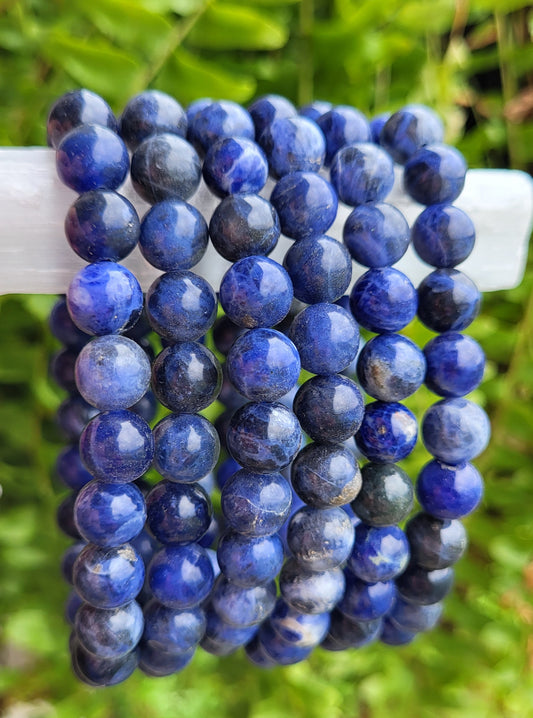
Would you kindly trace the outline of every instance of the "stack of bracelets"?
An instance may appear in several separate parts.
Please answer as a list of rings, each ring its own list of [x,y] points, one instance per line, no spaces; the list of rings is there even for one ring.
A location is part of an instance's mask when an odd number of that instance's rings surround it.
[[[465,551],[467,540],[461,519],[478,505],[483,491],[481,476],[470,461],[486,447],[490,431],[485,411],[465,397],[482,381],[485,354],[473,339],[461,333],[479,312],[480,294],[470,279],[455,268],[471,253],[476,233],[468,216],[452,204],[463,188],[467,168],[461,153],[443,143],[443,125],[431,110],[417,104],[369,121],[354,108],[317,102],[298,110],[276,94],[259,98],[246,110],[232,102],[201,99],[184,110],[172,97],[157,91],[144,92],[129,101],[118,122],[104,99],[84,89],[65,94],[51,107],[47,141],[56,149],[58,177],[79,195],[66,214],[65,229],[70,247],[88,263],[77,273],[51,313],[51,332],[65,346],[52,359],[51,374],[69,395],[59,409],[59,425],[70,442],[57,459],[57,474],[72,491],[57,511],[60,527],[76,541],[65,554],[61,570],[73,588],[65,611],[72,628],[70,647],[74,672],[89,685],[114,685],[138,668],[149,676],[166,676],[186,667],[198,646],[215,655],[228,655],[241,646],[255,666],[289,665],[305,659],[317,646],[334,652],[378,641],[390,645],[406,644],[436,624],[453,581],[453,565]],[[419,474],[415,491],[422,510],[411,517],[415,492],[408,474],[396,464],[410,454],[418,438],[417,419],[402,402],[424,384],[441,399],[428,408],[421,423],[423,442],[433,458]],[[404,190],[424,208],[410,229],[401,211],[384,201],[394,183],[394,163],[403,165]],[[204,278],[192,272],[210,242],[231,265],[216,292]],[[144,296],[136,277],[120,263],[138,244],[145,260],[162,272]],[[434,269],[417,288],[394,266],[411,242],[421,259]],[[189,201],[202,178],[220,201],[208,223]],[[400,332],[417,316],[436,336],[421,350]],[[130,170],[133,189],[152,206],[140,222],[133,204],[117,192]],[[353,208],[345,223],[343,242],[326,235],[336,216],[339,201]],[[268,258],[281,233],[294,241],[281,264]],[[224,408],[213,425],[202,413],[217,399]],[[352,260],[367,269],[351,290]],[[222,515],[213,516],[214,467]],[[276,182],[269,201],[261,195],[269,174]],[[359,352],[359,326],[374,334]],[[163,478],[156,483],[143,476],[150,468]]]

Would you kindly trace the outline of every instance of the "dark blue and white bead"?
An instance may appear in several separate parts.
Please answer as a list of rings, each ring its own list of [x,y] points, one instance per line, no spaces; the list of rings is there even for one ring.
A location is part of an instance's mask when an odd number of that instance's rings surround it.
[[[361,487],[361,473],[353,453],[342,444],[324,443],[313,443],[305,446],[296,457],[291,466],[291,482],[294,490],[307,505],[317,508],[326,508],[332,506],[340,506],[350,503],[357,495]]]
[[[343,232],[343,240],[352,258],[361,265],[372,268],[383,268],[396,263],[405,253],[409,245],[410,237],[409,227],[402,213],[392,205],[382,202],[360,205],[353,210],[345,221]]]
[[[378,269],[370,269],[355,282],[350,295],[350,305],[352,313],[358,323],[365,328],[377,333],[394,332],[401,330],[410,323],[416,314],[418,301],[416,290],[406,275],[390,266]]]
[[[410,104],[390,116],[385,123],[379,136],[379,142],[389,153],[398,164],[405,164],[410,157],[420,148],[429,144],[439,143],[443,141],[444,129],[441,121],[437,114],[427,107],[422,105]]]
[[[225,532],[221,537],[218,544],[217,553],[218,563],[222,572],[229,581],[243,588],[248,588],[269,583],[277,577],[283,563],[284,553],[282,541],[276,533],[268,535],[256,536],[244,535],[231,530]]]
[[[157,90],[147,90],[130,98],[120,117],[120,135],[132,152],[136,149],[140,143],[152,135],[166,133],[174,134],[186,138],[188,122],[186,114],[181,105],[172,97],[167,94]]]
[[[139,642],[143,631],[144,622],[142,609],[136,601],[132,601],[122,606],[111,609],[96,608],[87,603],[81,605],[76,614],[74,627],[78,641],[86,650],[100,658],[120,658],[134,649]]]
[[[351,506],[356,515],[365,523],[372,526],[389,526],[402,522],[410,513],[413,506],[414,491],[410,477],[398,465],[387,463],[375,463],[369,462],[362,467],[362,487]]]
[[[215,427],[205,418],[197,414],[172,414],[165,417],[155,426],[153,431],[154,441],[154,468],[166,479],[177,482],[189,483],[198,481],[209,474],[217,463],[220,451],[220,442]]]
[[[421,283],[418,288],[418,317],[428,328],[436,332],[460,331],[468,327],[474,320],[479,313],[481,302],[481,295],[473,281],[460,271],[453,269],[438,269],[428,275]]]
[[[341,507],[316,508],[309,506],[304,506],[290,518],[287,535],[287,540],[290,551],[299,564],[307,569],[314,571],[322,571],[334,569],[343,564],[348,558],[352,550],[354,539],[354,529],[350,520],[345,511]]]
[[[339,200],[351,206],[357,206],[362,204],[379,202],[389,194],[394,184],[394,172],[392,160],[386,152],[372,143],[361,143],[357,144],[351,144],[340,149],[332,159],[330,171],[331,182],[337,193]]]
[[[164,544],[185,544],[199,541],[209,528],[212,516],[212,508],[210,500],[205,491],[197,484],[180,484],[164,480],[155,485],[146,498],[147,523],[151,533],[159,541]]]
[[[490,436],[490,425],[489,420],[484,410],[474,403],[463,398],[452,398],[442,400],[434,404],[426,411],[422,423],[422,436],[426,449],[443,463],[455,465],[471,460],[480,454],[487,446]]]
[[[461,558],[467,548],[467,537],[465,528],[459,520],[454,519],[438,518],[428,513],[420,512],[407,522],[405,532],[410,545],[411,561],[418,565],[430,570],[442,569],[452,565]]]
[[[364,417],[355,438],[357,446],[362,453],[371,461],[383,463],[394,463],[404,458],[410,454],[416,443],[418,434],[417,421],[413,413],[402,404],[395,402],[385,402],[377,401],[366,404]]]
[[[268,165],[267,160],[262,150],[254,141],[241,137],[226,137],[218,140],[207,150],[203,165],[203,176],[206,183],[213,193],[219,197],[240,193],[257,193],[261,191],[265,184],[268,177]]]
[[[370,127],[366,117],[358,110],[349,106],[339,105],[324,113],[317,119],[317,123],[323,132],[326,139],[326,167],[331,164],[336,153],[343,147],[356,143],[367,142],[371,141]]]
[[[278,178],[295,171],[318,172],[324,164],[326,145],[324,135],[315,122],[301,116],[296,116],[277,119],[264,130],[259,141],[264,150],[268,160],[271,174]]]
[[[414,249],[422,260],[429,264],[439,268],[452,268],[464,261],[472,252],[475,241],[475,228],[470,218],[460,208],[447,204],[438,204],[427,207],[417,218],[411,230],[411,237]]]
[[[322,177],[314,172],[297,171],[286,174],[277,183],[272,192],[270,199],[279,216],[281,230],[286,237],[299,240],[324,234],[334,222],[338,207],[338,200],[334,189],[330,183]]]
[[[279,581],[281,595],[286,602],[296,610],[308,614],[319,614],[332,611],[335,606],[342,598],[345,588],[345,578],[342,569],[337,567],[330,570],[319,571],[310,569],[303,566],[296,560],[291,558],[284,565],[280,574]]]
[[[355,527],[355,539],[352,552],[348,560],[348,566],[357,577],[368,583],[376,583],[382,581],[389,581],[403,572],[407,566],[410,554],[408,541],[404,533],[398,526],[374,527],[361,523]]]
[[[405,191],[418,203],[428,205],[443,203],[452,203],[460,194],[463,190],[467,168],[465,160],[462,154],[454,148],[443,144],[431,144],[416,151],[405,164],[403,179]]]
[[[465,461],[452,465],[435,460],[425,465],[421,471],[418,478],[416,488],[417,497],[422,507],[433,516],[440,519],[456,519],[464,517],[473,511],[479,504],[483,495],[483,480],[476,467]]]
[[[449,397],[463,396],[474,390],[482,380],[485,363],[485,355],[478,343],[473,338],[454,332],[448,332],[430,340],[423,349],[427,364],[425,380],[426,386],[432,391],[440,396]]]
[[[80,125],[90,124],[101,125],[116,133],[119,125],[109,105],[99,95],[86,89],[77,89],[64,94],[51,106],[47,120],[47,141],[49,146],[57,148],[64,136],[73,129]]]
[[[193,543],[166,546],[155,554],[148,568],[148,577],[149,585],[154,597],[162,604],[172,609],[185,610],[201,604],[210,594],[214,579],[213,567],[205,549]]]

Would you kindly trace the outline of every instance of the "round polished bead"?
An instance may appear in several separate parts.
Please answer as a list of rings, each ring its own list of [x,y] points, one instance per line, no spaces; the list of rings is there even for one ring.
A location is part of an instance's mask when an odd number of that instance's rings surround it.
[[[81,552],[76,560],[73,570],[73,581],[74,587],[82,599],[93,606],[107,609],[120,607],[132,601],[139,593],[143,585],[145,573],[144,562],[131,544],[125,544],[115,547],[100,547],[89,543]]]
[[[65,234],[70,246],[77,254],[88,262],[109,261],[119,261],[127,256],[135,247],[139,239],[140,223],[136,210],[126,198],[112,191],[100,190],[92,190],[79,196],[69,209],[65,219]]]
[[[64,136],[74,128],[80,125],[91,124],[100,125],[116,132],[118,127],[116,119],[109,105],[99,95],[86,89],[77,89],[64,94],[51,106],[47,120],[47,139],[48,145],[57,148]]]
[[[57,424],[68,440],[73,441],[77,441],[88,422],[99,413],[97,409],[86,402],[80,395],[75,394],[70,396],[62,402],[58,408],[56,416]]]
[[[352,504],[352,508],[357,516],[366,524],[372,526],[390,526],[401,522],[409,515],[413,506],[414,491],[410,478],[401,468],[394,464],[381,464],[369,463],[362,467],[362,487]]]
[[[195,652],[195,647],[183,653],[171,653],[152,648],[151,646],[142,642],[139,651],[139,670],[149,677],[164,677],[176,674],[185,668],[191,662]]]
[[[383,127],[379,137],[380,144],[387,150],[394,160],[400,164],[404,164],[417,150],[426,145],[442,142],[444,134],[444,129],[441,121],[437,114],[427,107],[413,104],[405,107],[390,116]]]
[[[71,189],[79,193],[100,189],[115,190],[123,183],[129,168],[129,156],[124,142],[111,130],[106,127],[94,124],[86,124],[75,128],[65,135],[58,146],[56,154],[56,168],[60,180]]]
[[[171,481],[187,483],[198,481],[209,474],[217,463],[220,451],[220,442],[214,426],[204,417],[196,414],[172,414],[163,418],[155,427],[153,432],[155,448],[154,457],[154,468],[166,479]]]
[[[312,172],[318,172],[324,163],[326,145],[324,135],[315,122],[301,116],[296,116],[277,119],[264,131],[259,139],[267,157],[272,175],[278,178],[295,171]]]
[[[214,102],[211,98],[203,97],[205,98],[200,98],[192,102],[187,106],[186,110],[186,114],[188,122],[188,136],[191,123],[193,119],[199,112],[207,107]]]
[[[369,330],[377,333],[396,332],[407,326],[416,315],[417,307],[417,292],[406,275],[391,267],[377,269],[370,269],[355,282],[350,295],[350,306],[354,317],[359,324]]]
[[[77,359],[75,372],[77,389],[86,401],[102,411],[128,408],[140,401],[149,388],[150,378],[150,362],[146,354],[136,342],[121,336],[107,335],[97,337],[83,347]]]
[[[460,271],[452,269],[438,269],[428,275],[421,283],[418,288],[418,315],[420,320],[430,329],[436,332],[460,331],[468,327],[474,320],[479,313],[481,301],[481,295],[473,281]]]
[[[394,172],[392,160],[386,152],[372,143],[358,143],[341,148],[332,159],[330,172],[331,182],[337,193],[339,200],[350,206],[357,206],[362,204],[379,202],[389,194],[394,184]]]
[[[143,612],[136,600],[122,606],[112,609],[95,608],[87,603],[82,604],[76,614],[75,623],[76,636],[82,646],[91,653],[101,658],[118,658],[133,650],[140,640],[143,630]]]
[[[249,588],[271,582],[278,574],[283,563],[284,555],[282,540],[275,533],[267,536],[248,536],[232,531],[227,531],[219,540],[217,552],[217,558],[221,570],[228,580],[244,588]]]
[[[72,668],[75,675],[86,684],[93,687],[105,687],[117,685],[126,680],[134,672],[138,665],[138,652],[134,650],[119,658],[102,658],[94,655],[84,649],[76,638],[72,645]]]
[[[209,527],[212,515],[212,507],[209,498],[204,490],[196,484],[179,484],[165,480],[160,482],[151,490],[146,499],[147,519],[148,527],[157,540],[164,544],[184,544],[198,541],[205,534]]]
[[[405,532],[410,545],[411,561],[429,570],[445,568],[457,562],[463,555],[467,545],[467,535],[463,525],[459,520],[438,518],[428,513],[420,512],[410,519],[406,525]]]
[[[70,393],[75,393],[77,390],[75,378],[75,365],[79,351],[66,347],[51,355],[49,367],[49,372],[52,379],[59,387]]]
[[[199,642],[204,634],[206,625],[206,619],[204,611],[198,607],[181,610],[166,607],[155,599],[151,599],[143,609],[144,620],[143,644],[150,647],[155,651],[161,651],[173,654],[182,654],[195,647]]]
[[[267,257],[259,256],[248,256],[235,263],[224,275],[220,285],[219,296],[221,305],[230,320],[239,326],[250,328],[262,326],[270,327],[279,323],[289,312],[293,297],[293,289],[289,275],[281,265]]]
[[[310,443],[301,450],[294,460],[291,466],[291,482],[294,489],[299,496],[307,505],[317,508],[326,508],[332,506],[341,506],[351,502],[357,495],[361,487],[361,473],[352,451],[341,444],[323,443]]]
[[[161,603],[170,608],[184,610],[199,605],[210,593],[214,579],[212,564],[205,549],[195,544],[190,544],[166,546],[155,554],[148,569],[148,577],[149,585],[154,597]]]
[[[140,144],[133,154],[131,164],[131,179],[133,187],[142,199],[152,204],[169,199],[187,200],[195,193],[199,185],[201,177],[201,166],[199,158],[193,147],[185,140],[177,135],[165,133],[151,136]]]
[[[77,443],[63,449],[58,456],[56,462],[56,471],[58,476],[64,484],[75,491],[77,491],[92,480],[92,476],[87,470],[81,460]]]
[[[396,627],[409,632],[419,632],[431,630],[437,623],[442,613],[443,606],[440,602],[428,605],[420,605],[408,602],[402,598],[398,597],[389,615],[390,620]]]
[[[472,464],[465,462],[452,465],[438,461],[431,461],[423,467],[419,475],[416,488],[417,497],[423,508],[433,516],[443,519],[458,519],[471,513],[479,504],[483,495],[483,480],[480,474]]]
[[[133,152],[141,142],[154,134],[169,133],[185,137],[187,132],[187,117],[181,105],[172,97],[167,94],[157,90],[147,90],[130,98],[120,117],[120,135]]]
[[[381,132],[385,124],[391,116],[391,112],[385,112],[375,116],[370,120],[370,129],[372,142],[378,145],[381,145],[380,138]]]
[[[449,332],[434,338],[423,348],[427,364],[425,379],[426,386],[436,394],[446,397],[459,397],[468,394],[478,386],[483,377],[485,362],[484,352],[476,341],[468,336],[453,332]]]
[[[275,120],[287,117],[292,117],[297,114],[296,109],[292,103],[284,97],[276,94],[270,94],[259,97],[247,108],[254,122],[256,138],[259,138],[265,129]]]
[[[207,614],[207,622],[205,634],[200,644],[204,650],[214,655],[223,656],[231,654],[239,647],[249,642],[255,635],[257,631],[257,626],[237,627],[227,623],[212,609],[208,609]]]
[[[298,240],[321,235],[326,232],[333,223],[337,214],[338,204],[337,196],[331,184],[322,177],[314,172],[297,171],[285,175],[278,181],[273,190],[270,199],[279,216],[281,230],[285,236]]]
[[[298,451],[301,441],[301,430],[295,415],[280,402],[249,402],[235,412],[231,419],[227,435],[228,450],[236,461],[243,467],[255,472],[276,472],[290,463]]]
[[[338,507],[321,509],[305,506],[298,510],[291,518],[289,522],[287,537],[289,549],[296,560],[307,569],[315,571],[323,571],[335,568],[345,562],[352,550],[354,538],[354,530],[351,522],[345,511]]]
[[[464,212],[455,206],[443,204],[428,206],[417,218],[411,230],[411,235],[413,246],[419,257],[427,263],[439,268],[452,268],[464,261],[471,254],[475,240],[475,229],[472,221]]]
[[[152,434],[149,426],[145,420],[127,409],[100,413],[91,420],[84,430],[80,438],[80,453],[82,460],[87,468],[95,478],[118,483],[133,481],[146,472],[152,463],[154,447]]]
[[[434,604],[444,599],[451,591],[454,579],[454,572],[452,568],[445,568],[429,571],[421,567],[414,565],[410,565],[403,574],[396,579],[396,585],[399,595],[408,602],[420,605],[427,605]]]
[[[267,669],[274,668],[277,664],[266,652],[259,641],[257,633],[252,639],[244,648],[246,656],[250,662],[258,668]]]
[[[379,637],[381,642],[387,645],[394,646],[399,646],[406,645],[412,642],[416,636],[416,632],[401,629],[386,617],[383,621],[381,632]]]
[[[54,337],[63,344],[75,350],[79,350],[83,346],[90,340],[90,336],[78,328],[74,323],[68,311],[66,297],[60,297],[52,308],[49,318],[49,322],[50,330]]]
[[[274,608],[276,600],[276,585],[273,581],[265,585],[261,585],[250,588],[242,588],[229,581],[221,574],[216,582],[211,595],[211,600],[213,608],[222,619],[229,624],[236,627],[245,627],[259,624],[269,616]]]
[[[342,597],[345,589],[345,579],[342,569],[336,568],[325,571],[313,571],[303,566],[294,559],[289,559],[284,565],[279,578],[279,583],[281,595],[286,602],[296,610],[308,614],[320,614],[331,611]]]
[[[284,258],[284,267],[288,272],[292,282],[295,298],[308,304],[313,304],[323,302],[333,302],[343,296],[350,283],[352,274],[352,265],[349,253],[341,243],[329,236],[323,235],[301,240],[291,246]]]
[[[306,659],[311,652],[313,647],[303,646],[296,645],[284,638],[274,630],[270,622],[266,621],[260,628],[258,634],[258,639],[261,646],[268,656],[279,665],[293,665]]]
[[[226,365],[228,377],[238,392],[251,401],[274,401],[279,399],[292,389],[298,381],[301,367],[299,354],[293,343],[284,335],[276,330],[265,328],[256,328],[250,330],[236,339],[227,357]]]
[[[283,598],[279,598],[273,611],[269,618],[269,623],[273,630],[284,640],[295,646],[304,647],[311,647],[319,644],[325,636],[329,628],[330,622],[330,616],[328,612],[316,614],[307,614],[296,610],[287,603]]]
[[[382,622],[380,618],[368,621],[363,621],[351,620],[336,609],[331,614],[331,619],[329,632],[322,643],[322,648],[332,651],[338,651],[345,650],[349,648],[360,648],[374,641],[379,636],[382,626]]]
[[[268,165],[266,157],[260,147],[254,141],[241,137],[225,137],[218,140],[207,150],[203,165],[203,177],[210,190],[219,197],[240,193],[259,193],[264,186],[268,177]]]
[[[395,207],[382,201],[374,204],[365,204],[354,208],[346,220],[343,231],[343,240],[352,258],[361,265],[372,268],[383,268],[396,263],[406,253],[410,239],[409,227],[403,214]]]
[[[280,473],[260,474],[244,469],[240,469],[227,480],[223,487],[221,497],[221,507],[227,524],[236,531],[242,534],[260,536],[273,534],[281,527],[287,518],[291,509],[292,495],[290,485]]]
[[[364,345],[358,357],[357,364],[357,374],[360,384],[367,394],[376,399],[387,402],[401,401],[415,392],[424,382],[426,367],[424,355],[412,341],[401,335],[395,334],[383,334],[374,337]]]
[[[389,581],[404,571],[409,561],[409,545],[404,533],[398,526],[373,527],[362,523],[355,527],[355,540],[352,552],[348,560],[348,566],[357,577],[368,583],[376,583],[380,581]]]
[[[416,418],[410,410],[400,403],[376,401],[366,405],[364,417],[361,426],[356,435],[356,443],[360,451],[371,461],[382,463],[394,463],[404,458],[410,454],[416,444],[418,433]]]
[[[444,203],[452,203],[460,194],[463,190],[467,168],[463,155],[453,147],[441,144],[431,144],[416,151],[406,163],[404,171],[404,189],[415,201],[425,205],[430,205]]]
[[[371,621],[387,614],[393,604],[396,594],[394,581],[382,581],[374,583],[367,583],[354,575],[352,571],[345,568],[346,589],[343,598],[337,605],[337,609],[349,619],[355,621]]]
[[[206,153],[219,138],[232,137],[243,137],[250,140],[254,140],[255,128],[250,114],[238,104],[232,101],[223,100],[210,103],[196,112],[189,122],[188,139],[197,147]]]
[[[314,441],[323,442],[331,441],[336,442],[344,441],[352,437],[360,427],[364,414],[364,400],[358,387],[351,379],[335,374],[320,376],[315,376],[305,382],[299,389],[294,399],[293,409],[303,429]]]
[[[490,435],[490,423],[485,411],[479,406],[472,402],[462,398],[451,398],[442,400],[433,405],[426,411],[422,423],[422,436],[426,449],[439,460],[447,464],[457,465],[471,460],[480,454],[487,446]]]
[[[222,380],[222,371],[218,361],[212,352],[201,344],[188,341],[171,345],[162,351],[155,360],[152,370],[152,378],[153,390],[160,402],[172,411],[179,413],[186,412],[197,412],[209,406],[219,393]]]
[[[141,225],[139,244],[141,252],[147,261],[155,267],[164,271],[178,270],[187,270],[197,264],[204,255],[208,245],[209,238],[207,225],[201,213],[193,206],[185,202],[175,199],[168,199],[154,205],[143,218]]]
[[[323,132],[326,139],[326,165],[329,166],[332,162],[335,155],[341,148],[355,143],[368,142],[371,138],[369,125],[365,116],[359,111],[354,108],[347,106],[342,105],[334,107],[320,116],[316,121]]]

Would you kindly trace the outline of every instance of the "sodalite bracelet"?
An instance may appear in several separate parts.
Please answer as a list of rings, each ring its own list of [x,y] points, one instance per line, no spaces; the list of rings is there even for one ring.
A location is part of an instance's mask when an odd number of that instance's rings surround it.
[[[48,117],[48,143],[56,149],[59,177],[79,195],[68,211],[64,228],[71,248],[87,262],[53,309],[49,325],[64,348],[52,359],[51,374],[69,395],[60,408],[58,422],[71,444],[57,458],[57,474],[72,491],[57,510],[60,528],[75,540],[62,561],[63,576],[74,585],[65,610],[73,629],[70,645],[74,672],[90,685],[112,685],[126,679],[137,666],[148,676],[164,676],[186,668],[197,647],[223,657],[243,646],[250,661],[261,668],[300,662],[318,645],[335,652],[375,641],[401,646],[435,625],[453,581],[453,565],[465,551],[467,540],[461,520],[480,503],[483,481],[471,462],[489,441],[489,422],[482,409],[464,397],[477,387],[483,375],[484,355],[476,341],[462,334],[479,312],[479,291],[457,267],[471,252],[476,232],[466,214],[451,204],[462,190],[466,168],[462,155],[443,143],[443,125],[430,109],[415,104],[368,122],[356,109],[317,101],[297,111],[287,99],[274,95],[259,98],[246,110],[232,102],[201,99],[186,108],[160,91],[147,91],[131,99],[118,122],[104,99],[80,89],[58,99]],[[396,463],[410,454],[418,438],[418,420],[402,402],[424,384],[441,398],[424,415],[420,434],[433,459],[419,473],[415,491],[422,510],[410,518],[415,496],[411,479]],[[404,165],[404,188],[423,208],[411,230],[401,212],[386,201],[394,180],[394,161]],[[210,238],[219,255],[234,263],[223,276],[218,293],[191,270],[204,255]],[[119,263],[138,245],[146,260],[163,272],[144,295],[135,277]],[[394,266],[411,242],[422,260],[435,268],[417,289]],[[140,222],[132,203],[117,192],[130,165],[127,147],[131,152],[131,181],[137,193],[152,205]],[[202,178],[220,201],[209,220],[189,203]],[[422,350],[400,332],[417,316],[436,335]],[[342,243],[326,234],[336,217],[339,200],[353,207],[345,223]],[[294,241],[281,265],[268,257],[282,233]],[[213,516],[211,473],[216,465],[222,517]],[[213,425],[200,413],[217,398],[226,409]],[[352,259],[367,269],[351,288]],[[263,195],[268,172],[277,180],[268,202]],[[359,326],[375,334],[360,350]],[[163,477],[157,484],[143,478],[151,466]],[[150,331],[159,334],[163,348],[156,357]],[[161,418],[156,401],[172,412]],[[330,182],[320,170],[330,167]]]

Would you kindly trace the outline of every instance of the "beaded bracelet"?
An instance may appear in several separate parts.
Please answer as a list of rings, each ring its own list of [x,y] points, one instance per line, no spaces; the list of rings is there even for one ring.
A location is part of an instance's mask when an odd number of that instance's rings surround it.
[[[414,105],[370,121],[353,108],[316,102],[298,111],[286,99],[273,95],[259,98],[246,110],[232,102],[199,100],[184,111],[174,98],[149,90],[130,100],[118,123],[108,105],[93,92],[68,92],[53,105],[48,120],[48,141],[56,149],[58,176],[79,195],[68,211],[64,227],[70,247],[86,261],[52,311],[51,331],[66,346],[52,359],[52,375],[70,395],[59,408],[58,421],[70,443],[57,459],[58,476],[73,490],[57,511],[60,527],[76,540],[63,559],[63,574],[74,586],[67,605],[74,672],[91,685],[111,685],[126,679],[137,666],[149,676],[169,675],[186,667],[198,645],[214,655],[228,655],[242,645],[253,664],[263,667],[301,662],[319,645],[332,652],[373,642],[402,645],[436,624],[453,581],[452,567],[467,547],[461,518],[475,509],[482,497],[482,478],[470,462],[486,447],[490,428],[484,411],[465,397],[481,382],[485,356],[476,342],[462,333],[479,312],[479,291],[456,267],[471,253],[476,233],[469,218],[452,204],[462,190],[467,166],[459,152],[443,144],[443,125],[430,109]],[[418,437],[417,419],[402,402],[424,384],[442,399],[430,407],[422,420],[422,438],[433,459],[421,470],[415,490],[422,510],[409,519],[415,498],[411,478],[396,464],[412,452]],[[404,190],[425,208],[410,229],[400,210],[385,202],[394,182],[394,162],[404,165]],[[206,280],[191,271],[207,250],[209,239],[221,257],[233,262],[221,281],[218,297]],[[144,295],[134,275],[119,263],[138,245],[146,260],[163,272]],[[407,277],[392,266],[404,255],[411,240],[417,254],[434,269],[416,290]],[[220,201],[208,223],[189,202],[202,178]],[[152,206],[140,222],[133,205],[117,192],[131,165],[132,187]],[[416,316],[437,335],[421,350],[401,332]],[[339,201],[352,207],[340,242],[326,234],[336,216]],[[268,257],[281,233],[294,240],[281,265]],[[222,516],[214,519],[210,495],[214,487],[211,473],[216,465]],[[202,413],[218,398],[224,409],[213,426]],[[351,289],[352,259],[367,269]],[[277,180],[269,201],[261,195],[269,174]],[[151,465],[163,479],[154,485],[143,478]],[[375,334],[360,350],[359,326]],[[150,331],[158,333],[163,349],[155,356]],[[151,428],[159,403],[170,411]],[[219,462],[221,444],[228,457]]]

